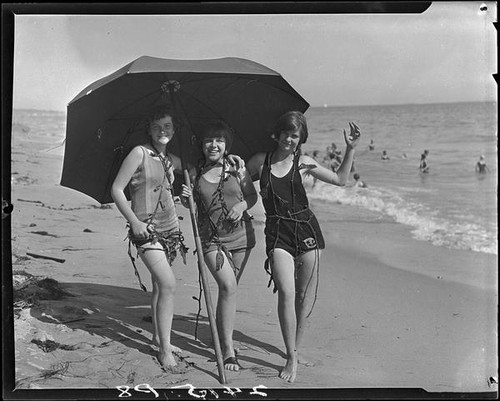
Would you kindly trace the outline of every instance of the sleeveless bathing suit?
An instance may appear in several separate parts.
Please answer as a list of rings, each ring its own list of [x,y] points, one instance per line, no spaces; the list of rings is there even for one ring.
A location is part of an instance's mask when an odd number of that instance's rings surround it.
[[[173,263],[179,250],[186,264],[185,256],[188,249],[183,243],[184,239],[180,230],[172,192],[172,185],[174,177],[173,170],[173,165],[169,157],[164,158],[160,155],[144,146],[139,146],[143,152],[143,161],[134,173],[129,184],[129,189],[131,200],[131,209],[139,219],[152,227],[152,232],[148,239],[134,237],[130,228],[128,233],[129,243],[129,254],[141,287],[146,291],[146,289],[142,283],[131,254],[130,243],[134,244],[136,248],[144,251],[151,250],[158,250],[158,248],[147,247],[147,244],[160,243],[167,257],[169,264]]]
[[[276,247],[285,250],[295,258],[304,253],[311,250],[324,249],[325,245],[323,236],[318,222],[314,214],[309,208],[306,194],[299,169],[299,154],[295,155],[290,171],[283,177],[275,177],[271,171],[271,160],[272,154],[268,153],[266,156],[260,180],[261,196],[266,215],[265,235],[266,241],[266,253],[268,257],[265,263],[265,269],[271,276],[268,287],[271,283],[272,277],[270,266],[272,253]],[[275,287],[273,292],[277,292]]]
[[[227,220],[227,214],[235,204],[240,202],[244,198],[241,190],[240,181],[237,171],[229,169],[226,173],[227,163],[224,162],[222,174],[225,178],[216,183],[210,182],[201,175],[203,170],[199,172],[195,180],[193,195],[198,208],[199,230],[204,254],[215,250],[225,253],[232,265],[232,260],[229,251],[252,249],[255,245],[255,236],[253,226],[249,214],[245,211],[240,221],[235,223]]]

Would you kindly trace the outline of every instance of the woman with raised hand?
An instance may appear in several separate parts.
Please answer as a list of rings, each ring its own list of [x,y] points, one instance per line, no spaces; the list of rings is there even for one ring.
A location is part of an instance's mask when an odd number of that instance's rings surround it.
[[[293,382],[296,377],[298,363],[306,363],[305,359],[298,354],[303,337],[307,318],[312,311],[317,293],[320,251],[325,245],[319,224],[314,214],[309,208],[308,199],[302,183],[304,175],[309,175],[321,181],[335,185],[343,186],[347,181],[353,161],[354,149],[359,142],[360,132],[356,124],[350,123],[350,133],[343,132],[346,145],[345,155],[336,172],[324,167],[311,157],[301,154],[301,145],[306,142],[308,135],[306,118],[301,112],[291,111],[280,117],[276,123],[272,136],[277,143],[276,147],[272,152],[255,154],[247,163],[247,167],[253,179],[260,179],[260,192],[266,214],[265,234],[267,259],[265,267],[275,285],[274,291],[278,291],[278,316],[286,349],[287,361],[279,375],[285,381]]]

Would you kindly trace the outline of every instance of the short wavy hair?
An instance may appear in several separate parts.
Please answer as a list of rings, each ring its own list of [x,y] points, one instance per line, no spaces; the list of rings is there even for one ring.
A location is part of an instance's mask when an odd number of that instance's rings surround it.
[[[298,129],[300,132],[300,144],[306,143],[308,136],[308,130],[306,118],[302,112],[296,111],[291,111],[284,114],[277,120],[275,124],[272,132],[274,137],[277,139],[282,132],[294,131]]]
[[[221,137],[225,139],[226,145],[226,152],[228,152],[232,146],[234,133],[233,130],[229,124],[222,120],[215,120],[217,121],[212,121],[204,125],[201,131],[200,138],[200,144],[202,144],[205,138],[217,138]]]
[[[146,118],[146,129],[148,132],[152,123],[158,120],[167,116],[170,116],[175,130],[178,126],[178,122],[175,114],[173,109],[168,105],[157,105],[152,108],[148,114]]]

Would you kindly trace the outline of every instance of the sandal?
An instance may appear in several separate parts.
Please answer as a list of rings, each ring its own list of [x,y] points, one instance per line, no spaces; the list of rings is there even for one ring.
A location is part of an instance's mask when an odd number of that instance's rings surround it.
[[[240,365],[238,360],[236,356],[232,357],[229,357],[223,361],[224,367],[227,370],[238,371],[238,370],[243,367]],[[227,365],[234,365],[238,368],[234,369],[229,369],[225,366]]]

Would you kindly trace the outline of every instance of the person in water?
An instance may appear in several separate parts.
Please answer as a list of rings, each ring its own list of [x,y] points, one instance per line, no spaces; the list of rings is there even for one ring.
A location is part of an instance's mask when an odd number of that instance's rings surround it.
[[[255,245],[255,236],[251,218],[247,210],[254,206],[257,200],[257,193],[250,176],[244,167],[237,169],[231,165],[227,159],[227,154],[231,147],[233,137],[231,128],[224,121],[215,121],[205,126],[201,135],[203,159],[197,169],[191,171],[193,191],[184,184],[182,194],[184,200],[192,194],[197,208],[197,215],[204,259],[218,286],[218,298],[216,314],[216,321],[221,342],[221,349],[225,370],[239,371],[240,367],[233,344],[233,332],[236,312],[237,288],[252,249]]]
[[[353,186],[362,188],[366,188],[367,186],[365,182],[364,182],[360,179],[360,175],[357,173],[356,172],[353,176],[355,182]]]
[[[315,150],[313,153],[312,158],[319,163],[321,163],[320,157],[320,153],[319,150]],[[313,178],[313,182],[312,186],[313,188],[315,187],[317,183],[317,179],[315,178]]]
[[[424,152],[421,156],[420,162],[419,166],[420,172],[425,173],[429,173],[429,170],[430,168],[427,162],[427,156],[429,152],[428,150],[424,150]]]
[[[490,171],[485,161],[485,156],[483,155],[481,155],[478,161],[477,161],[475,169],[476,173],[480,174],[484,174]]]
[[[296,377],[298,363],[306,363],[299,351],[308,317],[312,311],[317,293],[320,250],[326,246],[318,221],[309,207],[308,199],[302,181],[306,174],[330,184],[344,186],[348,178],[354,155],[354,150],[359,141],[360,132],[356,124],[350,122],[350,134],[344,133],[346,148],[345,155],[336,173],[325,167],[312,158],[301,154],[301,145],[306,142],[308,135],[306,118],[301,112],[293,111],[283,115],[277,120],[272,135],[277,144],[273,152],[256,154],[247,162],[247,167],[254,180],[260,179],[260,193],[266,214],[265,235],[267,259],[264,266],[270,277],[269,286],[273,281],[278,295],[277,307],[281,330],[286,349],[287,360],[279,375],[282,379],[292,383]]]

